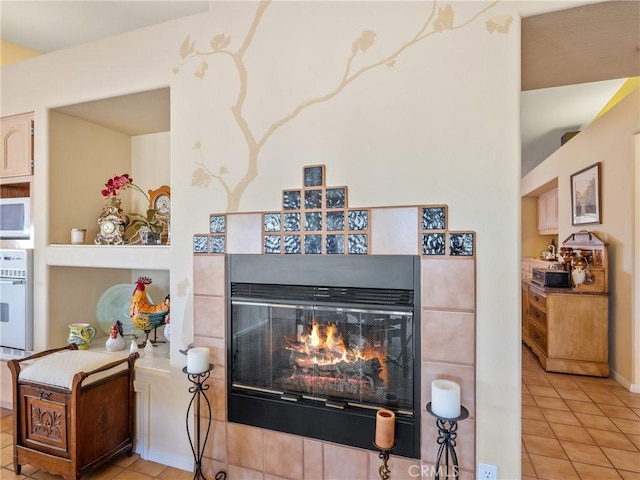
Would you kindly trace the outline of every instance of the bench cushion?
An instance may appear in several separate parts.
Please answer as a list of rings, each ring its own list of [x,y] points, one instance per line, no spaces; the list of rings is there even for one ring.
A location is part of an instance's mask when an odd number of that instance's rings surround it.
[[[77,372],[90,372],[118,359],[108,354],[83,350],[71,350],[58,352],[35,359],[20,370],[19,380],[72,389],[73,378]],[[120,370],[125,370],[129,367],[127,363],[123,363],[115,367],[88,377],[83,382],[83,386],[99,380]]]

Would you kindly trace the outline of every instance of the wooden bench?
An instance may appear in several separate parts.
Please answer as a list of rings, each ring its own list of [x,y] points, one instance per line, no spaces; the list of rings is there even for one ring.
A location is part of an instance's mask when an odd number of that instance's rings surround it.
[[[8,365],[12,375],[14,432],[13,459],[15,473],[20,474],[22,465],[29,464],[36,468],[74,480],[99,465],[124,452],[129,456],[133,453],[134,363],[140,354],[136,353],[114,361],[113,355],[78,349],[74,343],[65,347],[45,351],[17,360],[9,360]]]

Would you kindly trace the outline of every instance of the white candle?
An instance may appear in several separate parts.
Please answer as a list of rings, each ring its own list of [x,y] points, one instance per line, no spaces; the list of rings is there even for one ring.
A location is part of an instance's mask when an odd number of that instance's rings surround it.
[[[394,446],[395,440],[395,415],[391,410],[382,409],[377,411],[376,418],[375,445],[383,450],[389,450]]]
[[[442,418],[455,418],[459,417],[461,412],[460,403],[460,387],[457,383],[447,380],[440,379],[432,381],[431,398],[431,409],[434,414]]]
[[[208,347],[196,347],[188,350],[187,353],[187,372],[193,374],[198,374],[203,373],[209,370],[209,356],[210,352]]]
[[[71,244],[84,244],[85,242],[86,229],[80,229],[74,228],[72,229],[71,230]]]

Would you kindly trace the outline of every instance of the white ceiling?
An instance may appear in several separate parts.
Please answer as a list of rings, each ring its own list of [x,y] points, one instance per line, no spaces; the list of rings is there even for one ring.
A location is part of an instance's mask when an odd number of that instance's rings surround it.
[[[55,108],[56,111],[82,119],[131,136],[143,135],[170,131],[170,91],[168,87],[159,89],[71,105]]]
[[[209,11],[209,0],[143,0],[131,1],[109,0],[79,0],[69,1],[47,0],[0,0],[0,39],[44,54],[122,33],[207,11]]]
[[[177,18],[208,11],[210,2],[206,0],[194,1],[185,0],[167,1],[146,0],[134,1],[103,0],[62,1],[0,0],[0,39],[44,54]],[[617,79],[592,83],[523,91],[521,115],[523,175],[560,146],[560,138],[565,132],[578,129],[589,123],[608,101],[625,79]],[[136,98],[135,122],[131,122],[132,117],[120,100],[115,106],[108,102],[95,102],[59,109],[66,113],[109,126],[119,125],[119,130],[132,135],[168,130],[168,113],[163,121],[166,129],[160,125],[143,125],[145,98]],[[519,2],[518,9],[524,17],[595,3],[591,1],[538,1]],[[149,99],[161,98],[164,105],[168,105],[169,93],[168,89],[149,95]],[[159,114],[152,101],[147,117],[157,123]],[[122,123],[126,117],[128,125]]]
[[[522,174],[526,174],[561,146],[561,138],[565,133],[584,129],[600,112],[627,79],[623,78],[583,84],[554,87],[526,91],[521,93],[521,128]]]

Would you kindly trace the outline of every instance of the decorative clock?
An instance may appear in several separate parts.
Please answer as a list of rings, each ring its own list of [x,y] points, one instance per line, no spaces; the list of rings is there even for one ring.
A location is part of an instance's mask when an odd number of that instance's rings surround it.
[[[170,190],[170,186],[163,185],[157,189],[148,191],[151,203],[151,207],[157,211],[156,216],[159,219],[165,222],[170,222],[170,211],[171,207]]]
[[[148,190],[151,204],[151,208],[155,209],[156,213],[155,217],[163,223],[163,234],[162,232],[163,243],[170,244],[171,204],[170,187],[166,185],[162,185],[158,189],[152,190]]]
[[[121,245],[126,243],[125,229],[126,223],[125,217],[120,206],[121,200],[113,196],[103,208],[102,212],[98,220],[100,230],[95,239],[95,244],[104,245]]]

